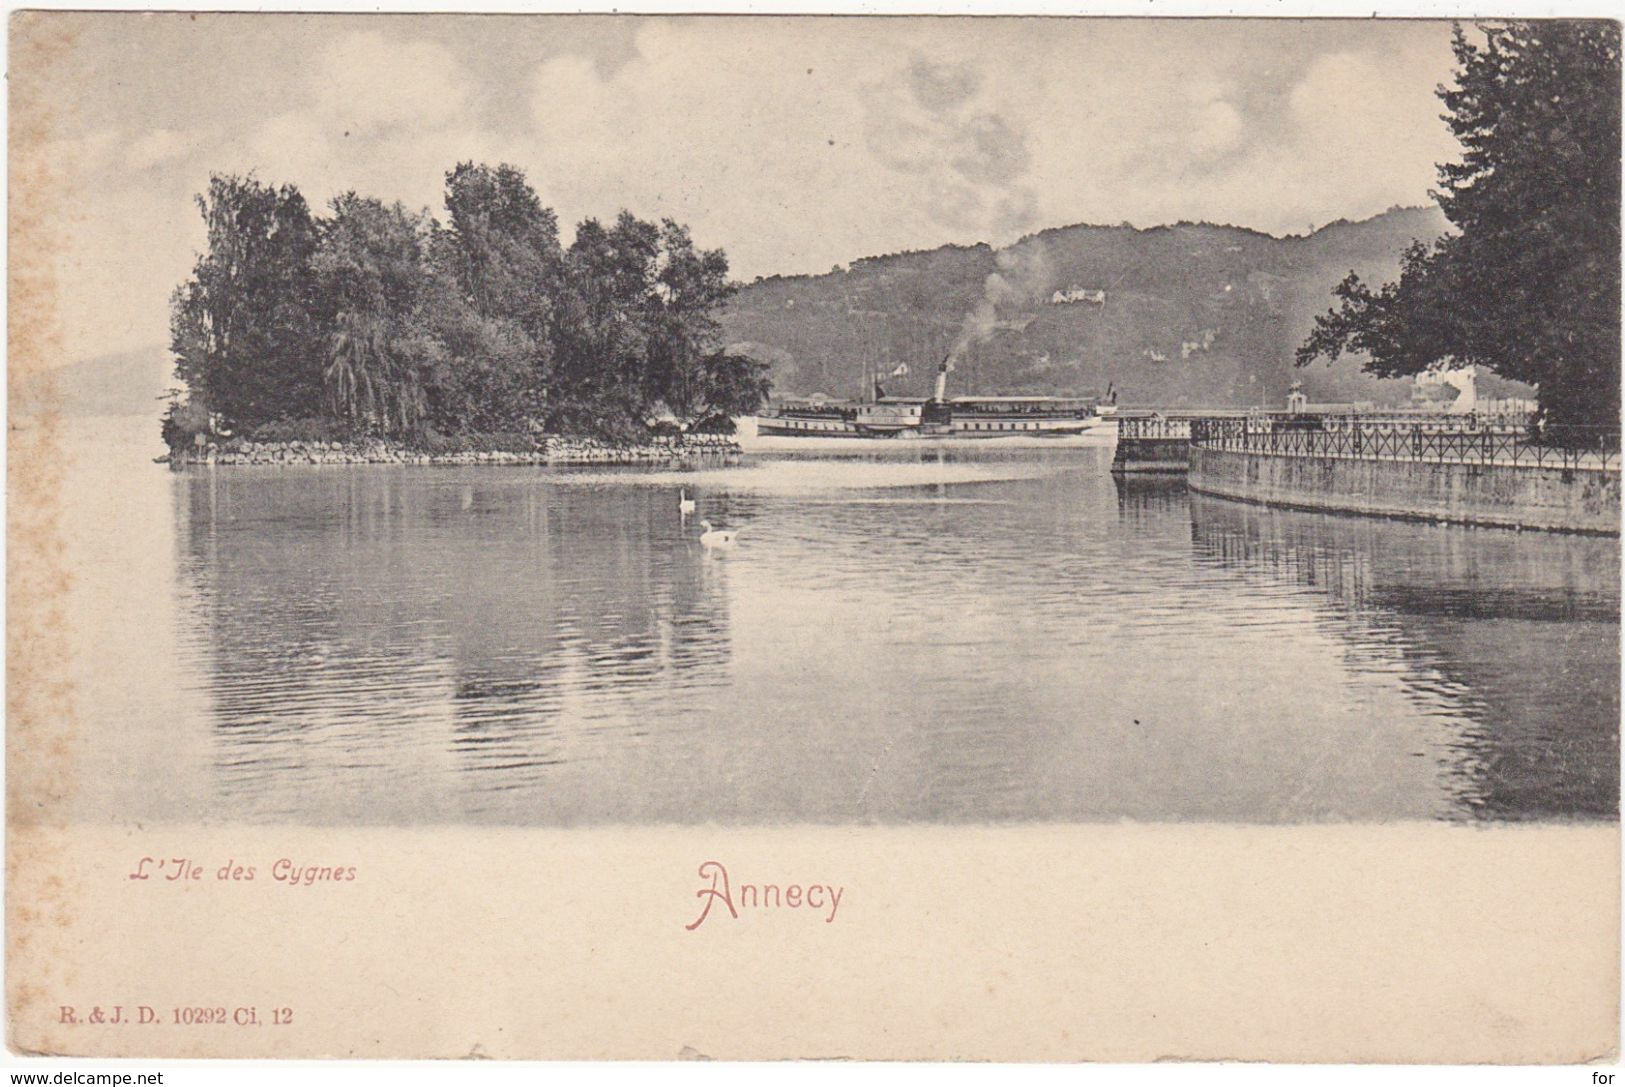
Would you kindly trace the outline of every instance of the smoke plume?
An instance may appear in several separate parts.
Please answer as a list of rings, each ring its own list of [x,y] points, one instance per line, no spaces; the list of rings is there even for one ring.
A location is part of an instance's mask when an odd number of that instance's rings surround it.
[[[965,316],[950,351],[949,362],[956,362],[971,348],[989,340],[997,329],[1001,311],[1048,296],[1053,276],[1049,259],[1038,243],[1029,241],[999,251],[995,257],[996,270],[985,278],[982,297]]]

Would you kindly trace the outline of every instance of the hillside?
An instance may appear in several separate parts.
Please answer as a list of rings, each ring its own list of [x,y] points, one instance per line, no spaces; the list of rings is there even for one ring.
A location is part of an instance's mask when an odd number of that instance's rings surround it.
[[[1335,222],[1309,235],[1280,238],[1241,228],[1194,223],[1145,229],[1080,225],[1045,230],[998,252],[983,244],[868,258],[821,276],[767,277],[741,288],[722,320],[728,341],[773,364],[775,395],[856,396],[868,371],[888,373],[906,363],[909,374],[885,380],[888,393],[927,395],[938,360],[964,339],[950,389],[956,392],[1098,395],[1114,385],[1122,403],[1179,406],[1281,405],[1291,381],[1302,380],[1312,401],[1408,402],[1410,382],[1370,378],[1353,359],[1296,370],[1292,355],[1318,316],[1332,305],[1331,289],[1352,269],[1369,280],[1384,281],[1397,272],[1397,255],[1412,238],[1435,238],[1446,225],[1437,209],[1396,209],[1362,222]],[[169,351],[156,347],[73,362],[40,377],[12,381],[12,412],[22,416],[49,406],[65,415],[158,415],[162,393],[175,383]],[[1481,396],[1532,395],[1525,387],[1481,376]],[[1075,290],[1077,300],[1055,304],[1055,293]]]
[[[25,416],[50,411],[71,417],[137,415],[156,419],[162,410],[162,400],[166,391],[177,383],[173,376],[174,361],[167,349],[159,346],[84,359],[24,378],[15,378],[10,389],[10,410],[14,415]]]
[[[1405,403],[1411,383],[1364,376],[1356,359],[1296,370],[1292,355],[1317,316],[1332,305],[1332,289],[1351,269],[1380,282],[1397,273],[1397,255],[1414,238],[1436,238],[1447,226],[1438,209],[1395,209],[1361,223],[1335,222],[1307,236],[1280,238],[1241,228],[1194,223],[1148,229],[1078,225],[1042,231],[998,252],[982,244],[864,259],[821,276],[767,277],[742,288],[723,320],[729,342],[773,364],[775,395],[854,396],[866,370],[888,373],[906,363],[909,374],[885,381],[889,394],[926,395],[942,355],[961,343],[952,390],[990,394],[1092,394],[1115,386],[1124,404],[1235,406],[1283,403],[1289,383],[1301,378],[1311,400]],[[1508,383],[1490,380],[1480,390],[1501,396]],[[1076,300],[1055,302],[1057,292],[1072,292]]]

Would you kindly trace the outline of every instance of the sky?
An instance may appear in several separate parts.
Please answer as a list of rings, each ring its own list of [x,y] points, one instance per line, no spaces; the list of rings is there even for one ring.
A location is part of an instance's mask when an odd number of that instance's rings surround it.
[[[1434,88],[1451,79],[1450,24],[1436,21],[509,16],[371,16],[58,13],[12,19],[13,139],[11,178],[40,179],[51,191],[49,263],[63,361],[166,344],[169,294],[187,275],[204,236],[193,199],[214,172],[255,173],[262,181],[296,184],[315,208],[348,189],[440,213],[444,173],[462,159],[519,165],[570,236],[574,222],[629,211],[688,223],[699,245],[726,249],[736,278],[825,271],[863,256],[956,243],[1006,244],[1028,232],[1064,224],[1214,220],[1283,235],[1429,201],[1438,163],[1456,154]]]

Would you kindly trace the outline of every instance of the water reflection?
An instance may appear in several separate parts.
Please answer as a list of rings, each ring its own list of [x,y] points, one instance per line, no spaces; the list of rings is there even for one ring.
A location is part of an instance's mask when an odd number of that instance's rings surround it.
[[[1616,815],[1619,777],[1619,553],[1617,540],[1429,525],[1276,510],[1190,495],[1192,541],[1196,554],[1252,582],[1269,579],[1312,588],[1335,606],[1334,628],[1347,642],[1350,668],[1371,668],[1386,658],[1396,664],[1395,676],[1421,703],[1448,699],[1460,707],[1436,756],[1447,771],[1460,811],[1480,818],[1511,819]]]
[[[720,682],[730,653],[725,576],[680,532],[650,490],[546,487],[535,478],[380,471],[194,474],[181,481],[183,570],[194,586],[208,647],[222,795],[270,802],[289,815],[333,808],[335,784],[357,792],[356,814],[366,793],[411,773],[490,777],[465,796],[422,814],[466,813],[487,789],[528,790],[567,759],[588,759],[619,738],[634,741],[650,727],[649,717],[626,711],[652,692],[672,704]],[[419,807],[405,797],[395,807]]]
[[[1113,474],[1112,479],[1117,494],[1119,518],[1127,523],[1140,523],[1184,516],[1188,508],[1188,489],[1183,476],[1164,473]]]
[[[169,737],[175,788],[202,818],[317,822],[720,823],[1084,820],[1324,821],[1478,817],[1499,819],[1612,817],[1617,779],[1618,542],[1454,529],[1272,511],[1190,496],[1180,480],[1109,477],[1109,448],[935,448],[883,442],[838,455],[764,456],[739,470],[698,472],[376,468],[194,472],[165,481],[173,504],[178,687],[170,718],[129,722],[131,749]],[[698,546],[698,516],[742,532],[736,551],[715,557]],[[686,524],[676,514],[679,485],[702,504]]]

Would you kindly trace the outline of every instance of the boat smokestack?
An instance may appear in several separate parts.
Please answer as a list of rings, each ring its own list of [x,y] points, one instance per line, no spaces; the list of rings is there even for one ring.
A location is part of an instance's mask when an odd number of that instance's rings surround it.
[[[946,385],[948,372],[952,369],[950,352],[944,356],[939,366],[936,381],[934,399],[938,401],[946,400]]]

